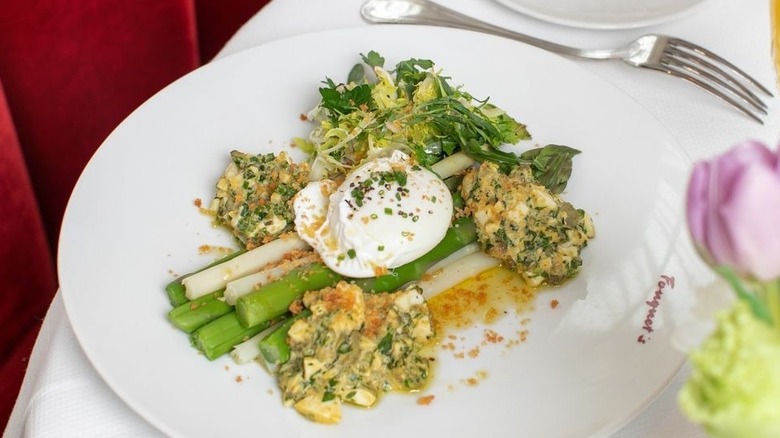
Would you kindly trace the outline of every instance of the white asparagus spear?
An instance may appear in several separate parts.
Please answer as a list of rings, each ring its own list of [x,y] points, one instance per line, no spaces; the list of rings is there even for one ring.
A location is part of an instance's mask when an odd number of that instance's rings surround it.
[[[495,267],[499,266],[500,261],[481,252],[475,252],[459,259],[435,272],[431,272],[425,275],[423,280],[417,284],[423,289],[423,296],[428,299],[466,280]]]
[[[212,267],[185,278],[182,282],[186,290],[186,295],[188,299],[192,300],[212,292],[225,288],[228,282],[258,271],[270,263],[274,263],[283,259],[290,251],[307,249],[308,245],[297,236],[291,235],[273,241],[242,254],[224,263]]]

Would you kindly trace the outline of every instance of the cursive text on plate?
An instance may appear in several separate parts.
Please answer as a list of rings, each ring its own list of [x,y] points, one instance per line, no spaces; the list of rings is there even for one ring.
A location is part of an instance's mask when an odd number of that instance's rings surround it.
[[[675,280],[673,276],[661,275],[659,280],[656,285],[657,286],[651,299],[645,302],[648,308],[642,328],[645,333],[639,335],[637,339],[638,343],[644,344],[651,339],[648,335],[654,332],[653,326],[655,315],[661,303],[666,288],[674,289]]]

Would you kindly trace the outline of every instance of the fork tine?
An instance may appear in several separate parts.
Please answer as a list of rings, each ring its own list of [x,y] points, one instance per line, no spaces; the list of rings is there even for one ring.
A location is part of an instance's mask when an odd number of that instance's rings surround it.
[[[763,120],[742,104],[727,94],[707,83],[690,74],[690,73],[683,69],[679,70],[667,66],[653,65],[645,65],[644,67],[663,72],[682,79],[702,88],[708,92],[730,104],[745,115],[761,124],[764,124]]]
[[[768,96],[773,96],[773,94],[756,80],[733,64],[714,53],[704,48],[685,40],[677,38],[669,38],[669,42],[674,45],[694,52],[706,57],[713,59],[725,66],[733,72],[760,90]]]
[[[670,47],[664,52],[682,66],[695,74],[703,76],[710,80],[727,89],[746,102],[760,109],[766,109],[767,105],[757,96],[738,80],[711,62],[699,55],[684,51],[674,47]]]
[[[701,76],[713,82],[727,90],[746,103],[751,105],[760,111],[766,114],[767,105],[751,92],[742,85],[707,61],[696,58],[691,59],[685,54],[680,55],[675,49],[671,52],[668,52],[666,56],[661,59],[662,62],[684,69],[695,75]]]

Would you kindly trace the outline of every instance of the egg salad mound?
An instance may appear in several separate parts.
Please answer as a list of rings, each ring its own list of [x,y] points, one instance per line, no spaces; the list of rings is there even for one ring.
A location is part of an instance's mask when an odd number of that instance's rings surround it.
[[[372,406],[381,394],[390,391],[416,391],[426,384],[430,373],[430,358],[421,354],[422,349],[433,337],[433,330],[427,305],[419,289],[411,287],[393,293],[367,294],[354,284],[340,282],[333,287],[307,292],[302,299],[302,305],[311,311],[311,317],[297,320],[289,329],[288,340],[291,352],[289,360],[278,369],[277,378],[284,404],[292,407],[307,418],[320,423],[338,423],[341,418],[341,406],[343,402],[366,407]]]
[[[285,152],[256,155],[233,150],[230,154],[231,160],[224,173],[216,183],[216,194],[208,210],[214,216],[216,225],[224,225],[230,228],[236,238],[244,244],[247,249],[258,247],[293,229],[294,214],[291,203],[293,196],[301,190],[309,181],[309,165],[305,163],[294,163]]]
[[[533,286],[543,284],[556,285],[574,276],[579,270],[582,263],[581,252],[595,235],[593,223],[588,213],[574,207],[536,182],[528,166],[518,166],[508,174],[502,173],[496,164],[486,162],[468,172],[462,181],[461,192],[469,213],[474,217],[481,245],[486,253],[501,260],[522,275],[526,282]]]

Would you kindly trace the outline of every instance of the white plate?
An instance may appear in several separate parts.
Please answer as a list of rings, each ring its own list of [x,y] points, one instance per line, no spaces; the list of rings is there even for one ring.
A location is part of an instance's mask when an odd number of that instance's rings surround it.
[[[250,49],[205,66],[169,86],[136,110],[109,136],[83,172],[67,208],[60,242],[59,269],[65,305],[75,332],[93,366],[121,399],[166,434],[184,437],[236,436],[256,433],[268,436],[479,436],[594,436],[614,431],[643,409],[665,386],[681,364],[684,356],[669,344],[673,330],[686,320],[691,304],[690,272],[696,261],[683,230],[681,194],[690,165],[672,138],[634,100],[567,60],[515,42],[486,35],[442,28],[375,26],[299,36]],[[481,346],[480,355],[456,360],[452,351],[442,351],[428,393],[436,397],[429,406],[419,406],[414,395],[388,395],[372,410],[347,409],[342,425],[328,427],[312,424],[281,404],[273,379],[257,365],[236,366],[227,358],[208,363],[164,317],[169,307],[163,288],[173,272],[189,272],[214,258],[199,255],[198,246],[229,244],[225,231],[214,228],[192,203],[197,198],[208,201],[232,149],[257,152],[279,150],[310,127],[298,117],[319,102],[317,89],[325,77],[343,81],[350,67],[368,50],[378,50],[391,64],[410,57],[428,58],[477,97],[487,97],[527,124],[538,143],[567,144],[581,149],[566,197],[593,214],[598,235],[585,252],[583,274],[566,286],[541,293],[531,314],[505,317],[490,327],[508,340],[502,344],[479,346],[485,327],[477,326],[458,334],[457,349]],[[652,319],[652,334],[642,329],[661,275],[674,277],[675,287],[667,286]],[[529,330],[526,342],[509,349],[506,344],[522,330]],[[487,373],[475,387],[462,382]],[[551,309],[553,298],[561,304]]]
[[[576,27],[595,29],[614,29],[647,27],[680,18],[690,13],[703,4],[707,0],[495,0],[508,7],[535,18],[559,24]]]

